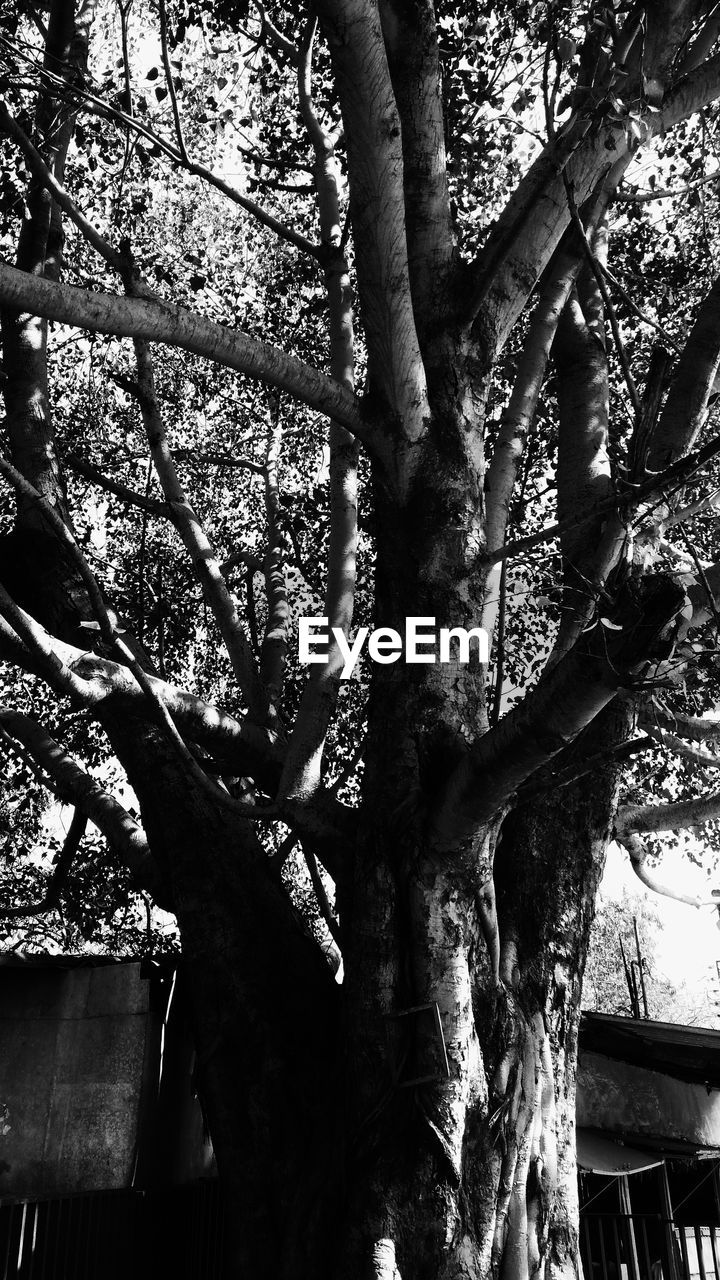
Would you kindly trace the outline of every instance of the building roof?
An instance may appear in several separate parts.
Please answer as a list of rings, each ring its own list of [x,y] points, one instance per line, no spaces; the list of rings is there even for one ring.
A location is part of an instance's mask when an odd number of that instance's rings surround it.
[[[720,1031],[655,1021],[642,1020],[597,1013],[584,1013],[581,1020],[580,1033],[580,1050],[599,1054],[620,1061],[640,1066],[689,1082],[720,1089]]]

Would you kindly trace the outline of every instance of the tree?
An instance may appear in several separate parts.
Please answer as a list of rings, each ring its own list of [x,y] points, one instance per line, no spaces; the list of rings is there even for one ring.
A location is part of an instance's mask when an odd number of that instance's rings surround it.
[[[206,1108],[236,1232],[234,1274],[261,1277],[471,1278],[578,1275],[573,1096],[581,983],[604,852],[613,829],[646,881],[647,834],[715,821],[720,801],[697,777],[716,766],[717,723],[701,715],[715,700],[712,481],[720,446],[708,431],[720,358],[717,287],[707,272],[717,200],[707,172],[720,82],[717,14],[698,0],[574,7],[432,5],[431,0],[319,0],[315,14],[232,4],[143,11],[133,35],[129,3],[120,7],[117,49],[106,10],[88,63],[91,1],[52,0],[48,23],[24,5],[2,19],[4,153],[17,167],[4,189],[7,245],[27,169],[17,262],[0,261],[7,441],[0,469],[17,503],[3,546],[0,621],[6,704],[0,715],[4,745],[106,838],[110,860],[177,918]],[[280,873],[292,845],[301,846],[327,928],[343,956],[341,984]],[[424,630],[485,628],[493,655],[452,645],[444,662],[408,662],[396,650],[410,617]],[[306,608],[318,567],[312,539],[322,539],[326,660],[299,672],[290,617]],[[73,385],[49,322],[133,343],[108,343],[87,390]],[[89,533],[98,490],[110,495],[113,547],[137,572],[131,592],[91,565]],[[381,629],[365,687],[341,677],[354,615]],[[199,608],[167,549],[163,523],[173,526],[204,595]],[[139,480],[133,421],[142,426],[158,489]],[[658,750],[669,754],[670,800],[651,802]],[[227,130],[237,121],[246,179],[232,185]],[[327,483],[309,453],[321,421],[329,422]],[[697,261],[683,282],[662,240],[672,238]],[[196,76],[207,34],[217,74],[210,96]],[[206,477],[220,437],[228,481],[213,494]],[[655,187],[637,189],[633,164],[655,155]],[[240,457],[222,396],[250,428]],[[286,460],[289,491],[280,489],[282,431],[300,433]],[[627,794],[618,809],[622,763],[643,753]],[[672,211],[653,228],[645,198],[665,196]],[[193,221],[181,191],[192,179],[205,211]],[[264,486],[263,547],[258,545],[257,475]],[[132,788],[139,812],[120,802],[115,775]],[[167,421],[180,422],[189,442],[175,449]],[[228,208],[245,214],[242,236],[228,229]],[[159,161],[179,176],[170,200]],[[247,599],[231,586],[239,567],[246,573]],[[63,865],[69,884],[77,827]],[[109,291],[98,258],[120,283]]]
[[[642,1017],[643,1003],[641,987],[637,982],[638,1000],[633,1002],[627,975],[633,965],[637,976],[638,940],[642,960],[649,1017],[660,1021],[709,1026],[716,1016],[709,993],[691,992],[683,981],[678,985],[673,976],[663,971],[657,955],[658,938],[666,928],[652,898],[639,893],[626,896],[620,901],[609,899],[599,904],[594,921],[583,984],[583,1010],[631,1017],[638,1005]]]

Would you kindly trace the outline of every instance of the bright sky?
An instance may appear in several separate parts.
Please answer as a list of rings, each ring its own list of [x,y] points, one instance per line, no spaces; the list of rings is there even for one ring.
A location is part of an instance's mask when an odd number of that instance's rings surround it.
[[[665,927],[658,937],[656,955],[657,967],[676,984],[686,983],[691,994],[710,998],[720,1001],[720,990],[715,963],[720,960],[720,935],[718,909],[706,906],[697,908],[651,892],[643,886],[632,870],[629,857],[614,842],[609,847],[605,873],[601,886],[601,896],[606,899],[621,900],[628,895],[646,894]],[[689,863],[679,850],[668,850],[653,875],[664,884],[677,891],[709,898],[713,888],[720,887],[720,868],[715,877],[708,877],[704,869]],[[712,1020],[711,1025],[720,1026],[720,1009]],[[714,855],[708,850],[708,863],[716,861]]]

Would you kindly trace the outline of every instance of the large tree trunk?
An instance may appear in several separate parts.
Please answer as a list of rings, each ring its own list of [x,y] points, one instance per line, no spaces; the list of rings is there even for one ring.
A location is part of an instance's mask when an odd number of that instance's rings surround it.
[[[496,979],[487,905],[479,901],[476,886],[416,847],[408,850],[399,832],[396,790],[383,794],[375,778],[366,796],[375,818],[358,862],[343,998],[347,1039],[347,1201],[333,1277],[428,1280],[578,1276],[579,1272],[574,1122],[577,1043],[582,975],[616,787],[615,769],[595,767],[593,793],[582,783],[565,787],[554,796],[540,796],[506,820],[496,841],[496,831],[485,832],[487,858],[495,858],[501,972]],[[628,711],[621,705],[607,713],[582,747],[592,756],[627,733]],[[438,1005],[449,1074],[445,1074],[441,1041],[432,1015]]]
[[[405,666],[400,663],[374,669],[363,796],[354,873],[339,896],[346,968],[342,992],[342,1036],[344,1177],[342,1210],[335,1222],[334,1262],[327,1273],[335,1280],[478,1280],[578,1275],[577,1194],[574,1134],[575,1078],[582,971],[615,798],[615,770],[596,768],[591,796],[583,784],[537,794],[507,818],[505,805],[470,837],[449,844],[430,821],[433,802],[485,714],[483,675],[477,665]],[[406,509],[386,508],[379,488],[378,619],[402,632],[407,615],[435,616],[437,626],[477,625],[479,594],[471,572],[478,505],[463,459],[438,453],[420,467]],[[628,713],[621,707],[608,712],[573,753],[576,761],[624,738]]]
[[[171,874],[198,1051],[198,1075],[223,1182],[233,1251],[229,1275],[310,1280],[472,1280],[578,1276],[577,1195],[574,1136],[575,1075],[581,975],[607,832],[613,779],[606,779],[605,802],[588,799],[582,788],[506,822],[497,853],[502,976],[495,982],[474,894],[429,857],[404,870],[397,865],[397,837],[367,847],[354,885],[344,984],[339,987],[258,856],[253,835],[213,816],[174,767],[161,773],[163,804],[142,810],[154,845],[172,851]],[[579,866],[571,860],[581,841],[586,852]]]

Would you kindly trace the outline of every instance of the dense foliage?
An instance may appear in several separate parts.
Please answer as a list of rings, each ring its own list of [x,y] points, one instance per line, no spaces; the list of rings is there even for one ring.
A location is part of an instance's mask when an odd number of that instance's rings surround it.
[[[316,6],[133,0],[53,0],[47,13],[18,0],[0,16],[0,275],[5,413],[0,461],[0,747],[4,764],[0,825],[4,945],[145,952],[178,945],[185,957],[208,1112],[228,1193],[241,1208],[237,1263],[255,1276],[367,1276],[375,1280],[575,1274],[572,1114],[577,1022],[588,941],[607,843],[614,833],[646,886],[661,882],[661,848],[689,829],[688,856],[703,859],[717,832],[719,571],[715,548],[720,500],[718,262],[720,21],[702,0],[580,5],[323,0]],[[298,619],[327,616],[342,640],[362,628],[404,628],[407,616],[487,630],[490,659],[409,664],[364,658],[345,680],[340,640],[328,640],[327,665],[298,662]]]

